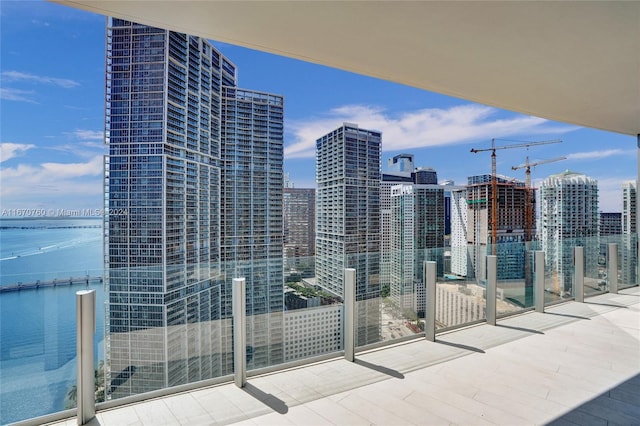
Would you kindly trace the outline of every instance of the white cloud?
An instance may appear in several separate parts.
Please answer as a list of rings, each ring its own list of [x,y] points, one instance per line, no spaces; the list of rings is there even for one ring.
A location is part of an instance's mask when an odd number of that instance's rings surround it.
[[[402,112],[395,115],[388,114],[383,108],[364,105],[346,105],[331,110],[323,117],[289,123],[289,127],[294,134],[294,141],[285,147],[285,157],[289,159],[294,158],[309,158],[315,156],[315,142],[317,138],[336,128],[344,122],[356,123],[363,128],[379,130],[383,133],[383,151],[411,149],[467,143],[474,140],[511,137],[517,135],[551,134],[564,133],[578,128],[574,126],[564,125],[551,125],[549,121],[541,118],[521,115],[514,115],[508,118],[494,118],[498,113],[499,109],[473,104],[468,104],[447,109],[433,108]]]
[[[72,132],[68,133],[74,136],[78,139],[93,140],[104,140],[104,131],[98,131],[82,129],[77,129]]]
[[[567,155],[567,159],[572,160],[580,160],[601,159],[607,157],[618,155],[632,155],[637,151],[633,150],[613,149],[603,150],[573,153]]]
[[[34,201],[53,194],[77,195],[102,194],[103,157],[98,155],[86,162],[74,163],[59,163],[51,162],[33,166],[24,164],[9,168],[2,168],[2,193],[3,202],[15,199],[25,199],[24,194]]]
[[[0,143],[0,163],[19,156],[25,152],[30,149],[35,148],[35,145],[31,144],[24,144],[10,143],[6,142],[4,143]]]
[[[635,181],[635,177],[612,177],[594,177],[598,182],[599,210],[605,212],[622,212],[622,183],[630,180]]]
[[[0,99],[12,101],[17,101],[33,103],[38,103],[30,97],[36,93],[34,91],[30,91],[10,88],[0,87]]]
[[[67,79],[36,75],[17,71],[3,71],[0,75],[5,82],[11,82],[22,81],[45,84],[50,84],[65,88],[72,88],[80,85],[81,84],[71,79]]]

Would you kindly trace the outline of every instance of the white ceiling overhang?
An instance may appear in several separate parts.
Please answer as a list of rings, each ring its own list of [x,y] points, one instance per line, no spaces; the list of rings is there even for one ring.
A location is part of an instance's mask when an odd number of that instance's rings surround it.
[[[143,23],[367,75],[526,114],[629,135],[640,135],[640,1],[565,2],[329,1],[134,1],[54,0],[60,4]]]

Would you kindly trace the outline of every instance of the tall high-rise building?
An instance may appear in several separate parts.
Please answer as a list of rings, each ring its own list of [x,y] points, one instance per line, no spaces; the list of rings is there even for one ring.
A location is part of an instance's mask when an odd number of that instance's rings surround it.
[[[400,154],[388,159],[388,171],[381,174],[380,189],[380,212],[381,234],[380,239],[381,243],[380,248],[380,285],[385,287],[390,285],[391,269],[391,263],[392,225],[391,216],[392,212],[391,201],[391,188],[400,183],[405,183],[409,184],[413,183],[412,170],[414,170],[413,154]]]
[[[636,221],[637,207],[637,196],[636,181],[629,181],[622,184],[622,233],[628,234],[637,233],[637,225]]]
[[[244,277],[246,281],[247,343],[252,355],[248,362],[248,368],[261,367],[283,362],[283,312],[284,308],[283,273],[283,98],[277,95],[228,87],[222,87],[221,128],[222,139],[221,160],[222,164],[221,207],[221,255],[226,278],[222,290],[222,313],[224,317],[231,317],[232,295],[231,285],[233,277]]]
[[[598,185],[596,180],[583,174],[568,171],[550,176],[541,183],[540,190],[540,212],[541,238],[542,248],[546,254],[546,265],[554,271],[554,286],[553,291],[560,293],[572,293],[573,247],[577,245],[583,245],[586,259],[596,259],[599,251],[598,232],[599,223],[598,200]],[[597,262],[585,262],[585,275],[591,277],[597,277]]]
[[[637,225],[636,221],[637,215],[637,204],[636,181],[630,181],[622,183],[622,204],[621,235],[622,243],[620,248],[619,246],[621,261],[621,283],[626,284],[633,284],[637,282],[638,255],[637,250]]]
[[[468,216],[469,208],[467,205],[467,188],[458,186],[450,190],[451,222],[450,247],[451,247],[451,273],[465,278],[468,275],[473,276],[472,254],[471,247],[468,243],[467,237],[468,233]]]
[[[380,194],[381,132],[359,128],[356,124],[344,123],[342,126],[316,140],[316,272],[317,284],[324,289],[339,296],[344,296],[344,268],[355,268],[357,272],[356,293],[357,300],[370,302],[359,303],[357,323],[358,331],[358,345],[379,341],[379,307],[372,304],[377,303],[380,292],[379,286],[380,220]]]
[[[284,245],[286,264],[289,266],[295,266],[301,263],[309,264],[313,260],[309,258],[315,256],[315,188],[284,188]]]
[[[451,192],[454,187],[455,189],[455,182],[451,180],[446,180],[438,183],[446,188],[444,188],[445,220],[445,236],[450,236],[451,232],[451,213],[452,209],[451,202]],[[445,239],[445,245],[450,244],[450,239]]]
[[[405,184],[392,187],[392,213],[391,218],[392,222],[391,271],[390,296],[393,302],[402,309],[412,309],[416,312],[424,312],[425,302],[423,287],[423,260],[437,261],[437,276],[443,276],[444,216],[444,188],[439,185],[409,185]]]
[[[525,208],[527,197],[527,191],[524,182],[504,176],[497,175],[497,207],[498,217],[494,219],[497,226],[497,255],[499,259],[497,274],[498,279],[525,279],[525,239],[526,215]],[[468,206],[467,219],[467,240],[470,246],[471,260],[473,271],[467,270],[469,277],[473,272],[476,278],[482,279],[486,278],[485,263],[488,248],[492,243],[492,228],[494,221],[491,215],[492,192],[491,175],[469,176],[468,181],[466,201]]]
[[[109,297],[107,313],[107,377],[110,397],[119,397],[229,374],[232,366],[230,330],[230,280],[243,274],[248,280],[247,303],[249,313],[282,312],[282,165],[283,103],[281,97],[236,89],[236,67],[204,39],[110,17],[107,30],[106,99],[106,130],[109,153],[105,160],[105,208],[129,213],[105,217],[105,272]],[[281,350],[263,351],[271,345],[266,332],[257,331],[249,338],[255,366],[273,354],[272,359],[281,359]],[[252,261],[263,266],[246,267]]]

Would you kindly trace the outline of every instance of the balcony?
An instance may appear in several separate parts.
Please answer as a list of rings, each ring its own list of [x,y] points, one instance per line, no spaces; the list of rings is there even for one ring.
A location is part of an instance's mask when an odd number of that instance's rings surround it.
[[[135,424],[151,425],[166,424],[417,424],[599,424],[606,421],[617,424],[636,424],[640,415],[640,366],[638,359],[640,348],[640,290],[635,287],[616,294],[605,294],[593,297],[585,303],[570,302],[548,308],[544,314],[531,312],[501,320],[496,326],[478,325],[439,335],[435,342],[418,339],[381,349],[358,353],[354,363],[341,359],[325,360],[269,374],[250,376],[246,387],[241,389],[230,383],[177,393],[100,411],[92,424],[108,425]],[[73,419],[54,424],[73,426],[77,421]]]
[[[586,419],[632,425],[640,415],[640,322],[640,290],[628,273],[627,261],[635,256],[627,237],[607,237],[609,253],[586,259],[583,277],[585,302],[577,301],[575,273],[541,261],[531,265],[531,286],[526,279],[453,279],[447,249],[403,254],[415,262],[432,259],[434,273],[440,264],[432,304],[424,287],[431,279],[416,279],[399,287],[394,284],[388,294],[359,296],[353,304],[309,288],[328,300],[326,305],[274,312],[274,293],[265,288],[248,291],[246,305],[264,313],[246,316],[248,380],[244,389],[235,386],[232,338],[236,335],[231,318],[222,316],[223,306],[198,307],[195,297],[221,291],[230,304],[230,288],[223,289],[223,271],[255,271],[263,281],[279,263],[200,266],[194,270],[171,269],[171,279],[188,274],[189,288],[173,291],[136,310],[134,297],[121,285],[110,294],[86,276],[79,287],[70,284],[71,279],[58,278],[55,299],[42,295],[46,318],[44,352],[29,346],[28,339],[4,350],[8,352],[7,366],[21,357],[33,356],[34,363],[25,365],[20,381],[15,374],[3,376],[3,401],[25,395],[22,407],[4,402],[3,412],[26,424],[76,424],[76,410],[57,406],[43,416],[30,419],[23,415],[53,399],[53,389],[66,386],[68,407],[74,403],[68,398],[76,379],[75,337],[63,327],[75,325],[68,313],[73,307],[75,291],[89,287],[97,290],[98,305],[105,311],[98,314],[96,360],[106,360],[106,368],[99,370],[96,395],[107,395],[107,401],[97,403],[97,425],[121,424],[124,420],[146,424],[227,424],[231,423],[322,424],[380,423],[539,424],[559,419],[582,424]],[[164,273],[158,268],[140,267],[109,271],[114,285],[133,277]],[[355,361],[349,362],[349,306],[353,306]],[[298,275],[315,263],[313,259],[299,259],[291,264]],[[24,276],[20,292],[3,292],[2,297],[30,294],[29,277]],[[360,255],[349,255],[343,264],[356,264]],[[429,318],[433,318],[434,342],[430,338]],[[103,333],[105,320],[111,324],[111,333]],[[25,398],[47,388],[43,397]],[[184,311],[169,307],[185,301]],[[493,281],[495,298],[492,309],[490,290]],[[12,316],[7,298],[2,308]],[[498,247],[497,253],[510,252],[506,247]],[[53,283],[39,282],[39,290]],[[543,299],[542,310],[535,304]],[[170,325],[161,325],[166,316]]]

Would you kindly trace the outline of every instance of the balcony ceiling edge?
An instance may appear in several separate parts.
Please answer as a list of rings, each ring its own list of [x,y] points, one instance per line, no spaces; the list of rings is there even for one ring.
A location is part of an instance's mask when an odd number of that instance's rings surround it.
[[[53,0],[53,2],[109,16],[113,16],[370,76],[529,115],[634,136],[640,134],[640,2],[420,2],[386,1],[380,2],[272,1],[156,1]]]

